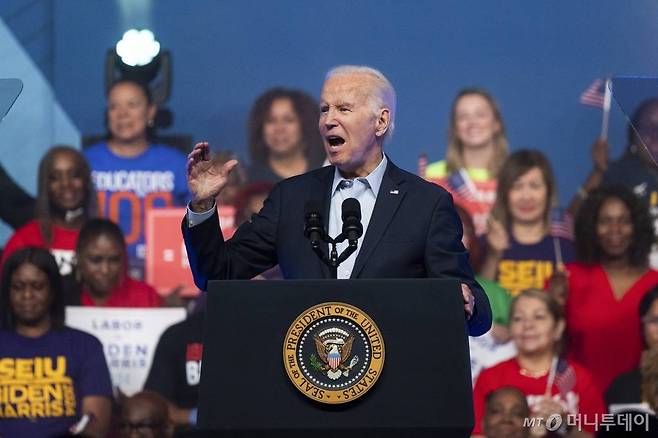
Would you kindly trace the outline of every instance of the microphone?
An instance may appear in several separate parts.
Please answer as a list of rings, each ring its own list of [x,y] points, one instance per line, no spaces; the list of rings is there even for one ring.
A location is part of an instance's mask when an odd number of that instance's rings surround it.
[[[361,211],[360,204],[356,198],[348,198],[343,201],[342,206],[342,215],[341,215],[343,222],[342,234],[347,238],[349,243],[356,245],[356,241],[363,235],[363,227],[361,223]]]
[[[319,202],[314,200],[310,200],[305,203],[304,208],[304,220],[305,218],[304,236],[311,241],[312,246],[317,246],[323,239],[324,231],[322,219],[320,214],[321,206]]]

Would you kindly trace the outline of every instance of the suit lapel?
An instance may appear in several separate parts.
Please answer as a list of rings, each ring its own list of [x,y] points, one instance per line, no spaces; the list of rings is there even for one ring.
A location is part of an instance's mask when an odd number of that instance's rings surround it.
[[[321,194],[317,200],[320,203],[324,229],[327,234],[328,232],[329,223],[330,217],[329,217],[331,202],[331,190],[335,169],[333,166],[328,166],[326,172],[318,173],[317,178],[314,182],[315,187],[311,188],[310,193],[314,193]],[[331,278],[331,274],[329,268],[319,259],[316,260],[321,266],[321,268],[324,278]],[[328,257],[329,251],[327,242],[321,245],[324,255]]]
[[[351,278],[357,278],[365,266],[371,254],[376,247],[395,214],[406,193],[404,189],[404,176],[394,164],[389,160],[379,191],[374,208],[363,242],[352,271]]]

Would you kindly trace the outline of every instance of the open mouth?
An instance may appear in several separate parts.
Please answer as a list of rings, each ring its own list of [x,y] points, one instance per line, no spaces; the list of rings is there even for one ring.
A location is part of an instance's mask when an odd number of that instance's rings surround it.
[[[342,145],[346,142],[345,141],[342,137],[333,135],[331,136],[327,136],[326,139],[328,143],[329,143],[331,147],[337,147]]]

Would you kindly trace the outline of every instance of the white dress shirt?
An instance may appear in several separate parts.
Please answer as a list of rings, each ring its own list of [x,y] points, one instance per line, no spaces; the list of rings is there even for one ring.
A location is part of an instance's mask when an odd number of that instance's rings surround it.
[[[354,198],[359,201],[361,208],[361,222],[363,226],[363,233],[358,242],[357,250],[338,266],[337,279],[349,279],[359,252],[372,215],[377,197],[387,165],[387,159],[384,154],[381,162],[368,176],[351,179],[344,179],[337,167],[335,171],[332,186],[328,233],[333,238],[339,235],[342,231],[342,204],[345,199]],[[349,242],[345,241],[336,245],[339,256],[347,247]]]

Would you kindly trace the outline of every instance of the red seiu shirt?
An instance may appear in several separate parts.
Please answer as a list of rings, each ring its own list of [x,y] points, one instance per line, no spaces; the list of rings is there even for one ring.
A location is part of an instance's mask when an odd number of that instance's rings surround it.
[[[568,337],[568,358],[586,367],[591,373],[600,391],[605,392],[610,383],[620,374],[634,369],[638,367],[643,345],[638,307],[641,300],[648,291],[658,284],[658,271],[649,270],[635,282],[620,300],[615,297],[607,275],[601,265],[586,265],[579,263],[573,263],[566,266],[569,273],[569,292],[566,304],[566,317]]]
[[[159,307],[161,303],[161,299],[155,289],[146,283],[141,281],[135,280],[126,276],[119,286],[113,291],[111,295],[103,306],[96,306],[87,290],[83,289],[80,298],[80,304],[83,306],[96,307],[127,307],[142,308]]]
[[[26,247],[38,247],[48,249],[56,259],[62,275],[72,274],[75,249],[79,233],[79,230],[75,230],[64,228],[54,225],[51,226],[52,239],[50,243],[46,244],[38,221],[33,220],[17,230],[6,243],[2,256],[2,265],[13,252]]]
[[[483,419],[485,411],[485,401],[487,394],[501,387],[512,386],[521,390],[526,396],[531,413],[535,410],[538,402],[544,396],[546,389],[548,374],[537,378],[523,375],[515,357],[484,370],[479,374],[474,388],[473,399],[475,415],[475,426],[472,434],[483,434]],[[580,414],[580,424],[583,430],[590,432],[595,432],[594,421],[603,421],[601,416],[605,411],[605,406],[601,394],[595,385],[589,372],[577,364],[567,360],[567,364],[571,366],[575,379],[571,378],[571,384],[562,385],[562,392],[556,378],[551,389],[552,398],[561,404],[567,414],[575,415]]]

